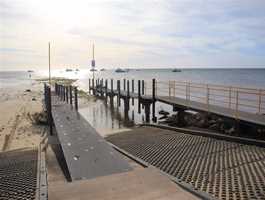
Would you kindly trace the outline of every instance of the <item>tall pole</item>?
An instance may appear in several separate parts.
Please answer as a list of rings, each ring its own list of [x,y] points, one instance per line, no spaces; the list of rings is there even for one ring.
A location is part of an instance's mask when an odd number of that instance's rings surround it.
[[[50,43],[49,41],[48,48],[49,62],[49,84],[51,87],[51,72],[50,59]]]
[[[93,43],[92,51],[92,55],[93,59],[92,61],[93,75],[93,80],[95,77],[94,73],[95,69],[94,71],[95,65],[94,52],[94,45]]]

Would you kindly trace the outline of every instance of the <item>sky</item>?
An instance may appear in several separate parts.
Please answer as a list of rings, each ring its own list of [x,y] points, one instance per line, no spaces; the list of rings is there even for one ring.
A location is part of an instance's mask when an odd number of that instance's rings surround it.
[[[51,42],[51,63],[53,68],[64,68],[72,66],[90,68],[92,56],[92,44],[95,44],[96,65],[100,68],[133,67],[143,67],[147,68],[164,67],[265,67],[265,0],[259,0],[134,0],[0,0],[0,70],[17,69],[43,69],[48,67],[48,42]]]

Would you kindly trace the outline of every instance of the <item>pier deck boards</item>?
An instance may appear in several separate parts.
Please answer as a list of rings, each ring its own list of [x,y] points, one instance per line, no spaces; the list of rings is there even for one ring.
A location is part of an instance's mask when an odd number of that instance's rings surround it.
[[[201,111],[208,112],[224,116],[231,118],[235,118],[244,121],[265,126],[265,116],[263,115],[250,113],[242,111],[237,111],[219,106],[215,105],[209,105],[199,102],[191,101],[187,101],[184,99],[176,97],[159,96],[158,95],[157,100],[164,103],[172,105],[176,105],[181,106],[185,108],[189,108],[197,111]]]
[[[96,131],[78,112],[73,109],[71,105],[67,104],[64,102],[60,101],[58,97],[52,95],[52,114],[57,133],[64,155],[67,165],[70,176],[72,180],[88,179],[111,174],[115,173],[126,172],[132,169],[127,162],[99,135]]]

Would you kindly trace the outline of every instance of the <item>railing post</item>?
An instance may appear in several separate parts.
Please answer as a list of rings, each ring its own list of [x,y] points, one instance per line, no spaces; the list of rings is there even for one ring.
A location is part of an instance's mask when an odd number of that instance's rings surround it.
[[[132,92],[134,95],[134,79],[132,79]],[[132,96],[132,104],[134,107],[134,98]]]
[[[78,92],[77,87],[74,87],[74,91],[75,103],[75,109],[78,110]]]
[[[230,85],[229,90],[229,107],[231,110],[232,100],[232,87]]]
[[[174,81],[172,82],[173,86],[173,96],[176,97],[176,81]]]
[[[239,93],[237,89],[236,94],[236,119],[238,116],[238,112],[239,104],[238,106],[239,102]]]
[[[72,85],[70,85],[69,88],[69,93],[70,95],[69,94],[70,98],[70,103],[72,106]]]
[[[262,91],[260,88],[259,92],[258,105],[258,113],[261,114],[261,109],[262,95]]]
[[[156,91],[155,87],[156,81],[155,79],[152,79],[152,102],[153,100],[152,105],[152,121],[155,122],[157,121],[155,114],[155,108],[156,96],[156,92],[154,91]]]
[[[171,97],[171,82],[170,80],[168,86],[169,84],[169,97]]]
[[[206,88],[207,89],[206,93],[207,97],[206,95],[206,102],[208,111],[209,113],[209,108],[210,94],[210,89],[207,83]]]

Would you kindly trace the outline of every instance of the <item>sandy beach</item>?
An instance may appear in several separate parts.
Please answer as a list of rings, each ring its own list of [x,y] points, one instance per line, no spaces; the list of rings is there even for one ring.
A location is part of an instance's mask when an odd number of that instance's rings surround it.
[[[42,112],[42,83],[34,82],[29,85],[22,85],[18,88],[13,87],[9,88],[0,88],[0,113],[1,111],[0,120],[0,151],[6,151],[18,149],[22,148],[35,147],[39,145],[40,137],[44,134],[46,130],[45,126],[37,124],[35,119],[38,114]]]

